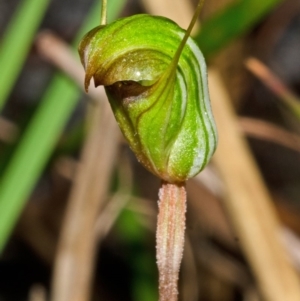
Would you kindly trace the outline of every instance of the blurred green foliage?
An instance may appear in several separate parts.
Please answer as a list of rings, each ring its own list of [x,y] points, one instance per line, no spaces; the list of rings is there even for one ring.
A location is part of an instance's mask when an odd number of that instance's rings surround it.
[[[261,20],[275,5],[283,0],[240,0],[242,1],[237,1],[218,12],[208,20],[202,24],[200,33],[194,38],[199,45],[205,57],[206,56],[211,56],[235,38],[245,33]]]
[[[11,91],[14,87],[14,85],[26,59],[28,52],[32,44],[32,41],[48,7],[50,0],[23,0],[16,11],[7,28],[4,35],[1,40],[0,55],[0,67],[1,65],[0,74],[1,78],[0,97],[0,110],[1,110]]]
[[[153,243],[152,251],[147,247],[147,243],[152,242],[150,237],[154,238],[154,236],[145,229],[137,219],[136,214],[129,210],[125,209],[122,212],[116,224],[116,230],[122,239],[128,250],[128,260],[129,260],[133,275],[132,280],[132,298],[136,301],[142,300],[147,301],[158,300],[157,289],[157,270],[155,262],[153,259],[155,255],[155,248]]]
[[[80,89],[65,75],[58,73],[54,77],[41,100],[40,104],[30,121],[19,142],[7,167],[1,176],[0,181],[0,253],[3,248],[10,234],[29,195],[33,189],[50,157],[59,138],[76,105],[80,95]],[[99,24],[100,1],[95,1],[95,5],[91,9],[86,21],[80,30],[73,44],[74,50],[77,49],[78,42],[86,32]],[[114,0],[109,2],[108,13],[108,20],[112,20],[116,18],[124,4],[125,0]]]

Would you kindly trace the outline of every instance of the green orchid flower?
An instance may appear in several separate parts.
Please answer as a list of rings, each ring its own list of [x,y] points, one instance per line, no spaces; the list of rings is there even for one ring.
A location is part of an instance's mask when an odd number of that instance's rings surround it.
[[[215,150],[217,142],[217,136],[215,124],[211,109],[208,90],[206,65],[202,54],[197,45],[189,35],[174,22],[166,18],[141,14],[118,20],[108,25],[102,25],[91,30],[83,39],[79,47],[79,51],[82,63],[86,71],[85,85],[86,91],[93,77],[96,86],[103,85],[105,89],[116,119],[131,148],[141,163],[154,174],[164,180],[171,183],[180,183],[196,175],[205,167]]]

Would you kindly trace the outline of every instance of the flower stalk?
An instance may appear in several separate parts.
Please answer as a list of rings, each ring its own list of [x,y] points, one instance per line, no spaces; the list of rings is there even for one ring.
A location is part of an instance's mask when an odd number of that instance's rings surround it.
[[[158,215],[156,239],[157,247],[157,262],[159,273],[159,301],[177,301],[178,293],[177,285],[180,266],[183,254],[185,225],[186,201],[186,195],[185,184],[174,184],[163,182],[159,192],[159,211]]]

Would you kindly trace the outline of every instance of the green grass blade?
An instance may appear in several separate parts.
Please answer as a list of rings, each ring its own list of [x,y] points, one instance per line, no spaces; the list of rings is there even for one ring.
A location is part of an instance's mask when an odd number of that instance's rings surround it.
[[[1,80],[0,93],[0,110],[1,110],[14,85],[19,74],[22,68],[33,40],[35,34],[50,2],[50,0],[23,0],[17,10],[10,22],[3,38],[2,38],[0,50],[0,76]]]
[[[77,102],[80,92],[77,86],[62,74],[56,75],[46,92],[39,107],[30,122],[5,172],[0,180],[0,252],[1,252],[22,210],[27,199],[44,168],[54,148],[57,141]],[[86,31],[99,24],[100,14],[100,1],[96,0],[97,5],[91,8],[91,13],[79,33],[74,45],[77,48],[78,41]],[[111,7],[108,16],[109,20],[114,19],[119,13],[126,0],[110,0]]]
[[[240,0],[242,1],[237,1],[215,15],[210,19],[203,23],[200,33],[194,38],[200,47],[205,56],[209,56],[229,43],[233,39],[243,34],[257,23],[264,16],[282,0]]]

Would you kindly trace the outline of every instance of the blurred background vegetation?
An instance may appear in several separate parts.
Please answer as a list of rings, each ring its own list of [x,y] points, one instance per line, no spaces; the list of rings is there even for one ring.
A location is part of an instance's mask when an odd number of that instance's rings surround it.
[[[76,50],[79,41],[86,32],[99,24],[101,0],[0,0],[0,267],[0,301],[43,300],[62,301],[113,300],[152,301],[157,300],[157,274],[155,262],[155,229],[159,180],[150,174],[139,165],[119,133],[101,89],[93,90],[87,95],[82,91],[83,73]],[[214,162],[200,175],[188,183],[187,237],[180,281],[180,301],[250,301],[261,300],[260,271],[252,266],[251,256],[243,244],[247,233],[240,232],[226,204],[229,199],[246,195],[255,202],[260,202],[260,194],[255,193],[262,188],[268,191],[267,201],[269,205],[259,212],[258,220],[267,223],[269,212],[280,219],[280,234],[296,271],[300,270],[300,204],[300,138],[299,134],[300,52],[300,0],[207,0],[194,37],[207,58],[208,66],[218,77],[217,84],[224,88],[219,96],[227,100],[238,114],[229,115],[237,130],[237,139],[247,139],[250,151],[245,158],[243,151],[228,143],[227,149],[221,148]],[[146,13],[169,16],[186,29],[197,1],[108,0],[108,21],[138,13]],[[261,174],[262,178],[245,167],[236,178],[235,168],[242,167],[245,160]],[[245,181],[254,181],[252,195],[239,184],[245,177]],[[247,221],[247,212],[240,211],[238,215]],[[226,126],[221,123],[220,140]],[[258,238],[257,251],[263,249]],[[229,164],[223,165],[221,158]],[[255,242],[256,236],[250,238]]]

